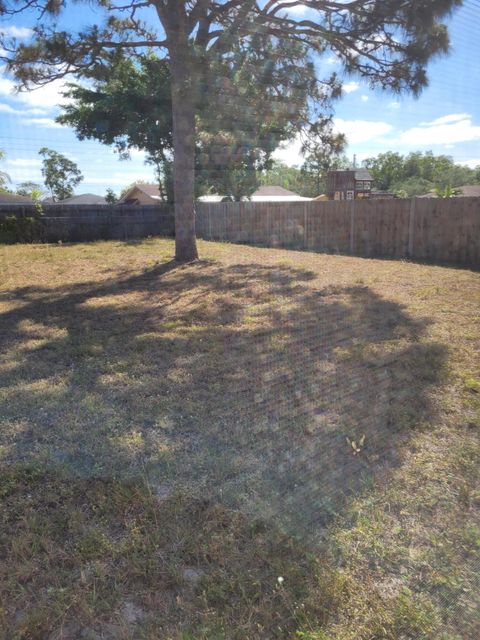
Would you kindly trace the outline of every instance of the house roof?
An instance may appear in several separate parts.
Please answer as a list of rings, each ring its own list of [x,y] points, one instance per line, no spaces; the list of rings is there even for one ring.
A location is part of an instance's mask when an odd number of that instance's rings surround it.
[[[456,188],[459,192],[456,197],[480,197],[480,185],[465,185]],[[417,197],[424,198],[437,198],[438,196],[436,192],[431,192]]]
[[[299,196],[294,192],[279,186],[271,185],[273,186],[267,185],[269,186],[262,186],[254,192],[251,196],[251,198],[261,196]]]
[[[120,203],[124,203],[128,201],[131,197],[132,192],[136,190],[140,191],[146,195],[153,200],[163,200],[161,196],[158,184],[146,183],[140,183],[132,186],[119,201]]]
[[[373,181],[373,177],[369,171],[365,168],[357,168],[353,169],[355,172],[355,179],[358,180],[368,180]]]
[[[311,200],[311,198],[306,198],[299,195],[292,191],[286,189],[280,186],[270,185],[261,187],[250,196],[249,200],[253,202],[281,202],[302,201]]]
[[[147,184],[140,183],[133,186],[135,187],[144,193],[150,196],[151,197],[155,197],[155,196],[160,198],[160,192],[158,184],[147,183]]]
[[[5,192],[0,192],[0,204],[33,204],[32,198],[11,193]]]
[[[76,204],[80,205],[85,204],[85,205],[98,204],[106,204],[106,201],[104,197],[94,194],[87,193],[85,194],[81,194],[67,198],[58,202],[58,204]]]
[[[329,174],[338,173],[350,173],[354,172],[354,176],[355,180],[361,180],[374,181],[373,177],[369,171],[365,167],[359,168],[352,167],[345,170],[332,170],[328,172]]]
[[[465,185],[461,187],[458,188],[462,191],[460,195],[468,197],[480,197],[480,185]]]

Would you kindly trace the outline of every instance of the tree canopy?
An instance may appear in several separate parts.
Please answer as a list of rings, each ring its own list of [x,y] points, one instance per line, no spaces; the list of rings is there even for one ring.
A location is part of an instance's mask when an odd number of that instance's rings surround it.
[[[8,173],[3,171],[0,171],[0,191],[4,191],[7,190],[7,184],[11,181],[10,177]],[[5,153],[4,151],[0,149],[0,160],[4,159],[5,157]]]
[[[324,116],[320,119],[309,104],[325,105],[340,94],[340,85],[334,73],[320,87],[305,45],[295,43],[286,50],[282,43],[265,42],[265,36],[249,39],[246,46],[237,48],[229,59],[219,62],[215,70],[211,71],[204,99],[197,115],[196,136],[196,190],[197,196],[212,190],[237,199],[251,194],[258,186],[258,172],[268,167],[272,153],[281,143],[300,135],[304,136],[306,144],[315,144],[324,148],[343,145],[343,137],[333,134],[331,118]],[[70,83],[66,96],[70,99],[57,121],[75,127],[79,139],[94,138],[105,144],[114,145],[122,158],[127,157],[132,147],[146,150],[148,162],[158,168],[161,191],[173,199],[171,180],[173,149],[171,90],[170,72],[164,60],[150,54],[134,60],[120,56],[105,70],[98,74],[93,88]]]
[[[42,173],[45,185],[50,192],[55,201],[62,200],[72,196],[74,192],[74,188],[83,180],[83,176],[76,163],[70,160],[65,156],[53,150],[44,147],[40,149],[39,154],[43,156],[42,165]]]
[[[389,151],[366,160],[365,164],[373,174],[376,189],[391,191],[404,196],[422,195],[437,189],[444,191],[447,187],[454,188],[464,185],[480,183],[480,167],[473,169],[455,163],[451,157],[446,155],[435,156],[432,151],[426,152],[413,152],[405,156],[396,152]]]
[[[4,41],[0,43],[7,66],[22,86],[39,85],[71,74],[93,78],[102,67],[108,67],[120,50],[131,58],[152,49],[165,54],[171,77],[174,161],[173,172],[176,226],[176,257],[180,260],[196,259],[194,194],[195,186],[196,117],[209,84],[209,79],[217,64],[229,59],[236,48],[258,34],[265,36],[267,41],[284,43],[286,49],[293,43],[301,43],[315,53],[334,52],[348,74],[358,74],[373,85],[396,91],[410,91],[416,94],[427,84],[426,67],[432,56],[447,52],[449,47],[447,28],[441,21],[462,0],[361,0],[160,0],[97,0],[88,4],[95,7],[98,19],[76,32],[57,29],[56,22],[68,4],[60,0],[3,0],[0,5],[1,15],[12,16],[27,11],[32,18],[33,36],[30,42]],[[305,16],[293,10],[300,7],[309,9]]]
[[[392,192],[401,197],[410,197],[435,192],[443,197],[449,197],[459,192],[458,187],[470,184],[480,184],[480,166],[473,169],[463,165],[456,164],[451,157],[444,155],[435,156],[431,151],[425,152],[416,151],[406,155],[388,151],[365,161],[375,180],[374,186],[375,190],[384,190]],[[329,162],[322,166],[307,157],[301,167],[292,167],[278,161],[274,162],[269,170],[261,172],[259,178],[261,184],[275,184],[291,190],[303,196],[314,197],[324,192],[326,188],[326,175],[330,169],[347,169],[350,165],[350,161],[344,154],[330,156]]]
[[[113,189],[109,188],[106,191],[105,199],[108,204],[115,204],[118,200],[118,198],[116,194]]]

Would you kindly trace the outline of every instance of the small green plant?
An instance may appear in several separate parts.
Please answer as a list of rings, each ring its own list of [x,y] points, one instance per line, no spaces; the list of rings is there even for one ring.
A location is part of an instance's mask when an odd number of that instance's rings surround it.
[[[473,393],[480,393],[480,381],[474,378],[469,378],[465,380],[465,386],[467,390]]]
[[[436,187],[435,190],[436,195],[440,198],[450,198],[459,195],[461,191],[460,189],[447,185],[447,186],[443,188],[439,187]]]
[[[0,243],[6,244],[27,243],[38,242],[42,236],[42,227],[40,221],[34,217],[19,217],[12,215],[0,220]]]

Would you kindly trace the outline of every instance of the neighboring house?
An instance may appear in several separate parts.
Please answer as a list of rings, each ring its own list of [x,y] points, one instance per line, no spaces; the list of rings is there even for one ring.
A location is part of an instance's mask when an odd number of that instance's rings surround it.
[[[133,205],[148,205],[157,204],[164,201],[163,197],[161,196],[158,184],[136,184],[128,190],[128,192],[119,200],[118,204]]]
[[[43,200],[43,204],[50,204],[73,205],[103,205],[107,204],[107,203],[104,197],[95,194],[91,194],[87,193],[73,196],[62,200],[56,201],[50,197]]]
[[[34,203],[33,199],[27,196],[23,196],[11,193],[5,192],[0,191],[0,205],[10,204],[29,205],[33,205]]]
[[[262,186],[250,196],[249,200],[253,202],[284,202],[307,201],[313,200],[310,198],[303,197],[295,193],[280,186]]]
[[[336,170],[328,172],[327,181],[327,193],[329,200],[348,200],[370,198],[373,184],[373,177],[367,169],[363,168],[351,168],[347,170]]]
[[[459,192],[455,197],[480,197],[480,185],[465,185],[457,188]],[[418,197],[423,198],[435,198],[439,197],[436,192],[430,192],[426,194]]]

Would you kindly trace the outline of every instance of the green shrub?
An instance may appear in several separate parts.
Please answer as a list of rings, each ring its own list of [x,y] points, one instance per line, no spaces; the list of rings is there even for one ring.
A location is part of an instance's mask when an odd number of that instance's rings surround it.
[[[42,238],[43,227],[39,219],[32,217],[18,217],[14,215],[10,215],[0,220],[0,243],[9,244],[39,242]]]

